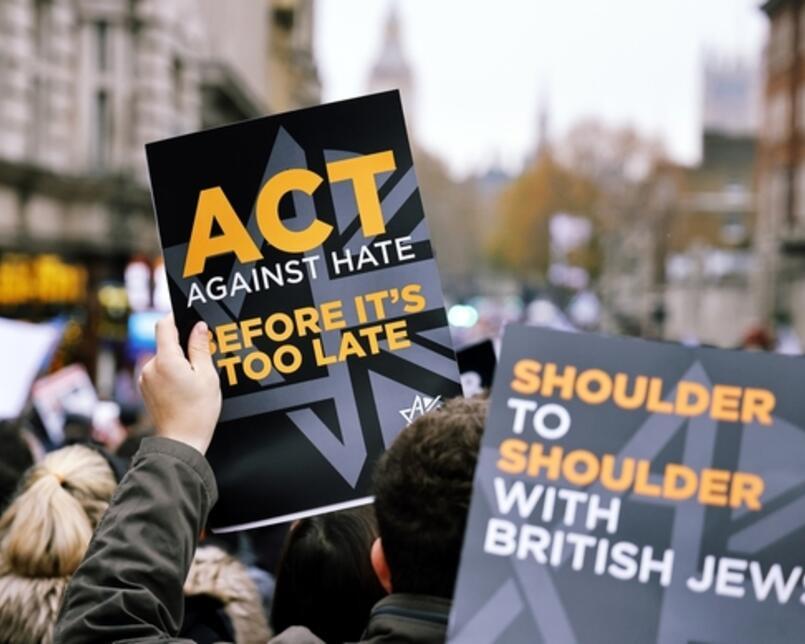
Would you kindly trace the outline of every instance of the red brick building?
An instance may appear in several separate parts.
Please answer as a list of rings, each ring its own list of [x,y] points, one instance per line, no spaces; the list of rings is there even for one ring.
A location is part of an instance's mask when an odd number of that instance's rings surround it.
[[[756,264],[754,290],[760,320],[767,321],[782,318],[790,318],[801,337],[805,337],[805,214],[805,2],[801,0],[769,0],[762,7],[770,22],[769,36],[764,58],[765,86],[763,91],[762,120],[757,175],[759,200],[756,233]]]

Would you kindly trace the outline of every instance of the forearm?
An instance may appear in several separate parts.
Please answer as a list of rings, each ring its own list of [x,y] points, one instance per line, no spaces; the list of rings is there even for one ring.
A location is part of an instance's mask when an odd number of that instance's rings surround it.
[[[181,627],[183,615],[183,584],[190,566],[199,535],[217,495],[214,477],[204,457],[194,449],[175,441],[158,438],[145,440],[96,531],[86,557],[74,575],[67,590],[56,632],[56,642],[76,642],[109,641],[132,638],[162,640],[175,637]]]

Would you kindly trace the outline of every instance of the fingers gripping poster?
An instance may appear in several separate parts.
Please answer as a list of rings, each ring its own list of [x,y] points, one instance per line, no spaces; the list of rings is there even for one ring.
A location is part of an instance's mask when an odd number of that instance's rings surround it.
[[[267,117],[150,144],[146,147],[154,201],[175,318],[183,341],[198,319],[208,323],[214,363],[219,371],[224,400],[221,418],[208,457],[216,473],[221,498],[210,519],[214,529],[229,530],[265,525],[313,513],[368,502],[372,464],[407,423],[461,390],[446,318],[438,273],[420,198],[397,91]]]
[[[504,337],[474,488],[449,631],[450,643],[621,644],[628,642],[668,644],[743,644],[800,642],[805,629],[805,364],[802,359],[561,332],[512,326]]]

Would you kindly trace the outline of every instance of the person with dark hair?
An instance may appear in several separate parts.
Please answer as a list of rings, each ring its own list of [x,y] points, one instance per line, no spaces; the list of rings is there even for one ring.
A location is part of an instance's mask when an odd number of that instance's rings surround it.
[[[142,370],[141,389],[157,430],[157,437],[145,440],[96,532],[88,552],[69,585],[56,631],[56,642],[104,642],[131,639],[143,642],[174,641],[182,623],[183,602],[182,589],[201,530],[218,495],[215,480],[205,456],[221,409],[220,384],[211,359],[206,324],[198,323],[189,337],[188,358],[184,357],[173,321],[169,317],[157,324],[157,357]],[[380,583],[390,594],[373,606],[362,642],[444,642],[486,408],[482,400],[455,400],[411,423],[376,464],[375,486],[379,536],[372,545],[370,561]],[[279,643],[321,642],[309,629],[292,627],[274,639]],[[323,571],[319,584],[330,574]]]
[[[401,433],[377,463],[374,475],[375,509],[379,535],[371,547],[371,565],[380,583],[389,594],[372,608],[361,642],[374,643],[389,642],[436,643],[445,641],[449,614],[457,573],[471,495],[473,478],[487,409],[487,400],[456,398],[445,402],[443,406],[418,418]],[[315,641],[306,630],[290,629],[271,641],[276,644],[305,644]],[[342,641],[323,637],[324,641]]]
[[[18,428],[14,423],[6,421],[0,421],[0,512],[2,512],[11,500],[24,473],[33,463],[33,456],[30,448],[24,439]]]
[[[380,536],[373,545],[371,556],[372,565],[381,583],[390,595],[374,606],[364,638],[368,641],[443,642],[446,636],[447,622],[457,575],[472,489],[472,484],[487,408],[486,399],[449,399],[441,408],[420,417],[403,430],[385,454],[379,459],[375,472],[375,508]]]
[[[370,562],[370,549],[378,535],[376,522],[371,506],[358,508],[302,519],[293,526],[288,536],[281,556],[271,615],[271,627],[278,633],[292,626],[304,626],[319,638],[327,642],[357,641],[364,631],[373,605],[386,594],[375,575]]]

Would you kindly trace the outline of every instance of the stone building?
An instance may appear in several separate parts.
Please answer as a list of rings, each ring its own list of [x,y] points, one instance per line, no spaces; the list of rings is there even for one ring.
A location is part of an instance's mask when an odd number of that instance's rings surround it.
[[[396,89],[400,91],[405,117],[410,138],[415,139],[416,121],[415,107],[416,99],[416,87],[415,78],[402,43],[402,29],[397,7],[394,3],[387,17],[381,47],[371,69],[368,81],[368,92],[373,93]]]
[[[267,101],[272,112],[280,112],[318,104],[321,100],[321,85],[313,53],[315,6],[313,0],[269,0],[268,39],[267,78],[265,85],[268,91]]]
[[[728,346],[736,346],[754,321],[750,284],[752,260],[751,251],[756,219],[755,174],[758,85],[756,69],[742,60],[708,56],[702,71],[701,161],[688,167],[659,158],[651,161],[652,169],[640,182],[627,186],[608,209],[618,216],[603,240],[605,261],[599,286],[605,306],[605,330]],[[605,184],[611,190],[614,182],[609,178]]]
[[[457,180],[452,177],[443,161],[423,147],[417,136],[415,107],[416,93],[416,78],[403,44],[403,27],[395,2],[387,16],[382,39],[367,80],[367,91],[371,93],[397,89],[400,93],[407,130],[416,168],[417,179],[439,268],[443,287],[448,296],[459,299],[476,290],[475,281],[482,267],[481,216],[482,200],[475,177]]]
[[[120,252],[152,251],[155,247],[155,234],[144,180],[143,143],[199,127],[201,114],[199,80],[203,26],[186,7],[193,2],[172,3],[51,0],[7,0],[0,5],[0,56],[5,60],[0,85],[0,244],[6,249],[66,251],[110,256]]]
[[[751,296],[752,252],[756,215],[755,174],[759,96],[759,77],[755,67],[739,59],[711,56],[704,63],[702,161],[679,175],[677,207],[667,226],[667,249],[665,307],[666,311],[665,336],[675,339],[691,339],[722,346],[736,346],[757,322]]]
[[[805,8],[800,0],[768,0],[762,7],[771,24],[764,56],[765,78],[762,102],[761,139],[758,169],[758,216],[755,249],[757,268],[753,290],[758,318],[769,324],[782,320],[791,322],[800,337],[805,337],[805,153],[805,64]]]
[[[99,347],[117,343],[125,334],[125,315],[116,324],[105,324],[104,300],[120,302],[115,296],[99,298],[100,289],[110,283],[122,288],[124,270],[134,257],[153,263],[159,255],[143,149],[146,142],[266,112],[267,5],[262,3],[228,3],[224,20],[218,0],[3,0],[0,4],[0,316],[40,319],[63,313],[73,317],[82,337],[77,355],[93,372]],[[58,288],[59,274],[72,274],[71,288]],[[226,48],[230,42],[251,43],[247,49]],[[17,288],[21,280],[32,288]]]

